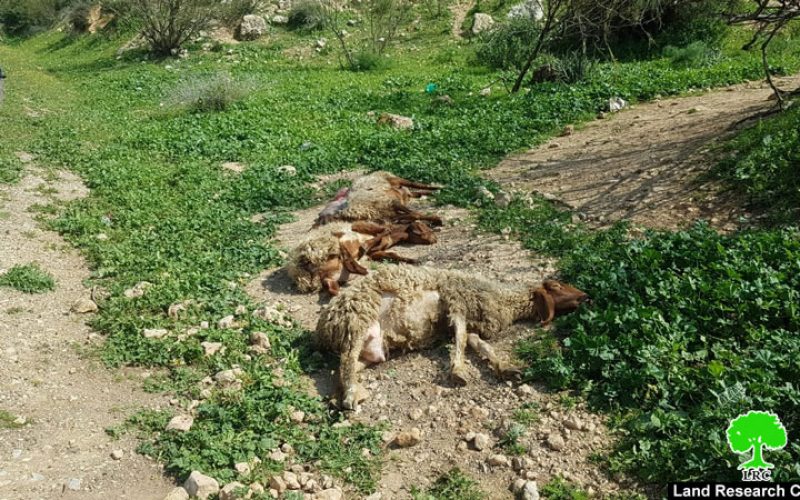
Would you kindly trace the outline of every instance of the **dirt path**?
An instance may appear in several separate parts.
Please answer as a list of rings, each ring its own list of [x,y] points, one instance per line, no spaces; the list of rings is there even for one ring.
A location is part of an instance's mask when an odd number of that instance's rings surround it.
[[[706,154],[716,141],[731,134],[729,127],[741,119],[772,106],[775,102],[767,100],[771,93],[765,83],[752,82],[700,95],[646,103],[593,122],[567,136],[556,138],[538,148],[508,158],[485,175],[512,189],[526,192],[535,191],[553,195],[584,215],[590,221],[601,224],[624,218],[648,227],[672,229],[683,226],[699,218],[710,220],[717,228],[735,230],[740,216],[748,215],[734,195],[718,195],[719,186],[712,182],[702,183],[694,179],[711,167]],[[800,76],[781,79],[780,85],[787,88],[800,86]]]
[[[0,185],[0,271],[17,264],[36,262],[56,279],[56,290],[47,293],[30,295],[0,287],[0,409],[20,419],[21,427],[0,420],[0,500],[13,500],[45,498],[106,500],[112,498],[152,500],[162,498],[171,487],[155,463],[135,453],[135,440],[112,441],[103,429],[121,423],[130,413],[144,406],[165,405],[164,400],[141,392],[141,374],[136,372],[110,372],[86,354],[96,344],[98,337],[85,323],[87,317],[69,312],[76,299],[90,295],[81,283],[90,276],[85,263],[57,234],[42,229],[29,209],[35,204],[48,204],[52,199],[67,200],[85,196],[87,190],[74,175],[33,170],[16,185]],[[114,450],[123,450],[121,460],[110,457]]]

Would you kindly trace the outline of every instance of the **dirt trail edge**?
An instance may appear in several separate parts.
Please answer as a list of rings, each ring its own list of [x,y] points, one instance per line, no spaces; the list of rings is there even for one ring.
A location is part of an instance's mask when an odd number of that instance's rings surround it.
[[[653,228],[673,229],[684,226],[697,219],[705,219],[724,231],[736,229],[740,216],[748,215],[739,196],[720,194],[718,183],[697,181],[698,176],[708,170],[714,162],[706,154],[716,141],[734,134],[729,128],[740,120],[774,106],[775,102],[768,99],[772,92],[764,82],[750,82],[703,94],[641,104],[592,122],[568,135],[555,138],[535,149],[509,157],[484,175],[512,190],[526,192],[535,191],[563,201],[588,221],[601,225],[622,219]],[[795,89],[800,83],[800,75],[779,80],[779,85]]]
[[[158,465],[134,452],[136,442],[129,438],[114,442],[104,431],[106,427],[119,424],[136,409],[166,404],[158,397],[141,392],[141,372],[111,372],[79,352],[101,340],[85,323],[87,316],[71,313],[71,307],[77,299],[91,296],[81,283],[90,275],[81,257],[55,233],[41,229],[31,209],[34,204],[48,204],[52,199],[69,200],[85,196],[87,191],[76,177],[67,173],[42,172],[33,170],[16,185],[0,185],[0,272],[18,264],[37,263],[56,279],[55,291],[34,295],[25,294],[6,288],[0,288],[0,409],[17,419],[16,423],[0,420],[0,500],[41,499],[161,499],[173,486],[163,476]]]

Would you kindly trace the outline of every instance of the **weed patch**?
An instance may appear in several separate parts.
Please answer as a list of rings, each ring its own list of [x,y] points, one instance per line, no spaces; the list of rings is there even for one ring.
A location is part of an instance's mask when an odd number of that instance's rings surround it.
[[[413,500],[482,500],[487,498],[486,494],[478,488],[477,482],[463,473],[458,469],[453,469],[440,477],[429,489],[424,492],[418,491],[412,491]]]
[[[55,281],[51,275],[39,267],[38,264],[29,264],[25,265],[16,265],[4,273],[0,275],[0,287],[8,287],[22,292],[31,294],[52,291],[55,287]]]

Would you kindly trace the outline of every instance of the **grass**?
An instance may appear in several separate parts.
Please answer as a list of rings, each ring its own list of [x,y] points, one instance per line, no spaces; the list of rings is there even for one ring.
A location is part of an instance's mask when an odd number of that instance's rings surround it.
[[[482,500],[487,498],[486,494],[478,488],[477,482],[463,473],[459,469],[455,468],[444,474],[429,488],[423,492],[416,489],[412,490],[412,496],[414,500]]]
[[[0,287],[8,287],[24,293],[35,294],[54,290],[55,286],[55,281],[51,275],[40,268],[38,264],[28,264],[24,265],[16,265],[4,273],[0,275]]]
[[[160,460],[181,480],[195,468],[226,482],[235,478],[233,464],[265,453],[284,442],[293,445],[300,461],[313,462],[365,492],[375,488],[381,459],[362,456],[361,448],[380,458],[379,428],[337,425],[342,417],[305,392],[303,374],[324,365],[308,344],[306,331],[267,323],[251,315],[256,306],[243,287],[263,268],[280,264],[280,254],[269,240],[291,212],[318,201],[309,185],[318,175],[355,168],[386,169],[413,179],[447,184],[438,201],[477,207],[480,171],[507,153],[539,143],[569,123],[589,119],[614,95],[632,102],[761,77],[759,57],[733,49],[741,42],[734,37],[713,64],[676,69],[668,58],[599,66],[590,81],[574,85],[540,84],[523,94],[507,95],[498,88],[486,99],[476,92],[497,79],[497,73],[467,64],[470,51],[432,29],[411,33],[386,64],[367,72],[340,71],[334,52],[303,60],[285,51],[309,44],[316,35],[276,33],[265,43],[238,44],[221,53],[192,50],[188,60],[152,61],[135,52],[117,60],[115,53],[121,41],[99,37],[68,38],[53,32],[11,45],[0,45],[0,55],[8,72],[7,97],[0,116],[6,124],[0,159],[19,149],[32,152],[42,163],[74,169],[92,190],[89,197],[68,204],[51,224],[89,257],[93,282],[112,293],[92,323],[108,337],[102,355],[108,366],[147,366],[164,375],[149,383],[149,389],[169,392],[184,403],[201,396],[198,380],[238,364],[244,372],[241,391],[216,390],[198,407],[193,430],[184,434],[161,432],[171,414],[165,411],[134,414],[126,428],[141,434],[142,451]],[[507,209],[482,208],[479,216],[485,229],[509,228],[529,246],[543,240],[540,251],[564,256],[567,264],[580,248],[603,248],[621,240],[615,232],[594,235],[542,200],[516,201]],[[195,113],[162,105],[181,82],[217,72],[260,84],[244,99],[231,101],[219,112]],[[471,481],[454,471],[426,493],[434,498],[470,498]],[[398,113],[415,118],[415,130],[402,132],[376,127],[369,111]],[[564,364],[552,367],[570,375],[565,384],[586,387],[601,376],[579,369],[577,358],[563,357]],[[786,73],[800,67],[800,52],[793,43],[778,43],[773,62]],[[250,358],[246,340],[253,331],[267,332],[274,350],[270,356]],[[242,305],[249,311],[237,317],[242,330],[216,327],[218,319],[233,313]],[[424,90],[430,82],[454,99],[455,106],[440,106]],[[225,175],[219,164],[237,160],[250,166],[240,176]],[[200,345],[204,340],[224,343],[225,354],[206,358]],[[167,315],[169,305],[191,298],[195,304],[177,319]],[[141,298],[127,299],[122,292],[144,280],[153,284]],[[249,479],[264,479],[283,465],[265,460]],[[287,416],[296,408],[310,416],[302,426],[290,425]],[[162,339],[144,339],[142,330],[162,327],[171,333]],[[185,338],[179,337],[202,322],[213,325]],[[297,175],[289,176],[276,169],[285,164],[296,165]],[[583,275],[604,277],[605,267],[598,264]],[[606,253],[610,263],[624,260],[624,249],[622,254]],[[648,463],[643,457],[633,457],[629,469]],[[267,213],[263,222],[250,222],[253,213]]]

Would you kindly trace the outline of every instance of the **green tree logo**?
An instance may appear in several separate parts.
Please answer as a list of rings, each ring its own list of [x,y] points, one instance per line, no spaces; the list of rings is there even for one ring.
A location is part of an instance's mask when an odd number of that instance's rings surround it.
[[[732,451],[741,454],[746,453],[753,449],[752,459],[739,465],[738,469],[773,469],[775,465],[764,461],[762,454],[764,448],[771,450],[779,450],[786,446],[788,441],[786,429],[774,413],[752,410],[739,416],[731,421],[727,429],[727,440]]]

